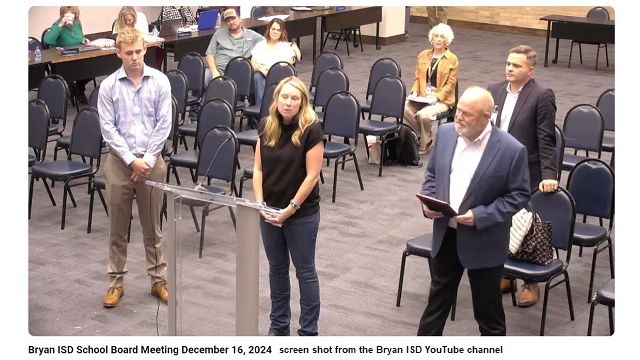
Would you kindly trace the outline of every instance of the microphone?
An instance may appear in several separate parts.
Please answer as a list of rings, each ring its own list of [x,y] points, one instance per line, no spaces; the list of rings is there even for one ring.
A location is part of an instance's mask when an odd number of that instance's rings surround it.
[[[209,164],[204,177],[195,187],[194,189],[196,190],[205,191],[209,192],[208,191],[204,186],[204,182],[208,179],[208,176],[206,176],[209,172],[215,161],[220,151],[226,143],[232,139],[232,137],[230,136],[222,142],[218,147],[215,152]]]

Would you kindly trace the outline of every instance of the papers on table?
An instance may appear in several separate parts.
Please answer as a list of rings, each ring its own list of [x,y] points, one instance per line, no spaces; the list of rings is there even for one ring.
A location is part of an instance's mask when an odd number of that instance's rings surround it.
[[[296,11],[312,11],[313,9],[309,7],[301,6],[295,6],[290,8],[293,10]]]
[[[287,19],[289,15],[274,15],[272,16],[267,16],[258,18],[258,20],[259,20],[263,21],[268,22],[275,18],[279,18],[279,19],[283,20]]]

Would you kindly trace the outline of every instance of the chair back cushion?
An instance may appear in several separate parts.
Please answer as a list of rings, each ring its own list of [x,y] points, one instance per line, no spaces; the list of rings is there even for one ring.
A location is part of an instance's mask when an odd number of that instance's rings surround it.
[[[591,9],[589,11],[586,16],[588,19],[599,20],[605,21],[610,19],[610,15],[607,9],[603,7],[598,6]]]
[[[310,88],[311,90],[317,86],[318,79],[323,70],[330,68],[335,67],[342,69],[343,67],[343,62],[340,56],[336,52],[330,51],[323,51],[317,58],[312,71],[311,85]]]
[[[565,137],[565,146],[570,148],[589,151],[594,151],[600,154],[602,144],[604,128],[604,122],[602,114],[595,106],[588,104],[579,104],[569,110],[565,118],[563,128],[563,133]]]
[[[325,107],[330,97],[335,94],[342,91],[349,91],[349,79],[342,69],[335,67],[323,70],[318,80],[313,103],[314,106],[319,106],[323,108]]]
[[[187,99],[188,93],[188,81],[186,75],[182,71],[178,69],[168,70],[166,74],[170,83],[172,95],[175,97],[177,103],[178,109],[178,114],[185,114],[186,110]]]
[[[267,87],[265,87],[261,104],[260,115],[259,114],[261,120],[268,116],[269,110],[269,108],[273,102],[273,95],[277,86],[277,84],[272,84],[271,86]]]
[[[235,110],[237,98],[237,88],[235,82],[229,78],[225,76],[218,76],[212,80],[208,85],[205,94],[203,98],[203,104],[210,100],[216,98],[222,99],[228,102],[232,107]]]
[[[267,74],[265,84],[265,88],[267,88],[273,84],[278,84],[281,80],[291,76],[296,76],[297,74],[295,69],[292,65],[285,61],[281,61],[272,65]]]
[[[66,120],[67,112],[68,89],[66,81],[59,75],[55,74],[51,74],[43,79],[39,85],[37,98],[43,100],[47,106],[51,117],[54,118]]]
[[[332,95],[328,101],[324,112],[323,131],[324,135],[334,135],[346,138],[352,138],[357,139],[359,124],[360,106],[357,100],[352,94],[347,91],[343,91]]]
[[[568,257],[572,243],[574,223],[576,214],[574,201],[568,191],[561,187],[555,192],[541,192],[537,189],[533,194],[530,201],[534,209],[543,221],[550,221],[552,224],[552,230],[553,244],[554,248],[560,249],[568,251]]]
[[[101,155],[102,139],[98,109],[91,107],[85,107],[76,115],[71,136],[70,153],[88,157],[95,159],[99,159]]]
[[[38,151],[46,151],[49,120],[49,112],[46,104],[41,99],[35,99],[29,102],[29,114],[28,142],[28,146]]]
[[[195,52],[190,52],[184,55],[183,55],[179,62],[178,67],[187,77],[187,86],[188,90],[194,92],[197,96],[203,93],[204,87],[205,72],[206,68],[201,55]]]
[[[388,58],[381,58],[376,61],[371,68],[369,77],[368,82],[366,95],[367,99],[373,92],[378,80],[385,76],[396,76],[401,77],[401,71],[400,67],[394,59]]]
[[[402,121],[404,109],[404,104],[406,96],[406,88],[402,80],[397,76],[385,76],[379,80],[375,87],[371,102],[370,111],[370,115],[380,115],[386,117],[395,117],[399,123]]]
[[[234,132],[227,127],[223,126],[215,126],[208,131],[204,137],[199,154],[197,171],[198,175],[222,180],[230,182],[235,180],[235,169],[238,150],[239,146]]]
[[[607,164],[600,160],[596,159],[585,159],[577,164],[570,172],[567,184],[567,188],[574,199],[577,213],[589,216],[612,219],[614,210],[614,196],[615,184],[613,171]]]
[[[199,145],[201,145],[205,135],[209,132],[209,130],[217,126],[231,127],[234,115],[234,112],[230,104],[226,101],[215,97],[214,99],[210,100],[203,105],[198,116],[197,128],[196,133],[196,138]]]
[[[243,101],[250,95],[251,85],[253,78],[253,68],[249,60],[243,57],[235,57],[230,60],[225,69],[225,76],[229,77],[236,83],[238,99]]]
[[[601,112],[603,116],[604,120],[604,126],[605,130],[611,131],[615,131],[615,89],[608,89],[600,95],[597,101],[596,106]]]

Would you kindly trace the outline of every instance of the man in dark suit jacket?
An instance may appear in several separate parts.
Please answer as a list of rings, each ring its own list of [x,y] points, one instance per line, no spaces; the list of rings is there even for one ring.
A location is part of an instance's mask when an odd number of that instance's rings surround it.
[[[448,202],[460,215],[450,218],[423,205],[424,216],[433,218],[433,258],[431,262],[432,278],[427,306],[420,320],[418,335],[441,335],[458,287],[463,271],[467,268],[470,283],[475,317],[482,335],[506,335],[505,318],[500,290],[500,282],[507,257],[511,216],[524,206],[530,198],[528,169],[526,165],[527,154],[525,147],[507,133],[493,126],[489,121],[493,107],[493,99],[488,91],[479,87],[471,87],[464,92],[458,103],[455,123],[442,125],[438,131],[434,152],[428,165],[421,193]]]
[[[553,90],[543,86],[532,78],[536,63],[537,54],[531,47],[523,45],[510,49],[505,70],[506,80],[492,84],[488,88],[492,95],[498,110],[496,125],[513,136],[527,148],[531,191],[538,189],[542,191],[556,191],[558,186],[558,165],[555,150],[555,131],[554,127],[556,110],[555,96]],[[524,307],[533,305],[537,302],[540,290],[537,283],[524,283],[517,305]],[[508,291],[510,285],[506,279],[500,284],[503,290]]]

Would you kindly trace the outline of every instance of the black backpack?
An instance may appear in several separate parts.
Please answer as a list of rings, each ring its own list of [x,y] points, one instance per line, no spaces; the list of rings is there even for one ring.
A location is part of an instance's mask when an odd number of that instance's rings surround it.
[[[422,166],[422,164],[418,150],[419,144],[418,138],[416,134],[412,129],[405,125],[402,125],[398,134],[393,134],[386,138],[386,146],[384,160],[384,165],[399,164],[406,166]]]

